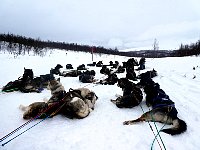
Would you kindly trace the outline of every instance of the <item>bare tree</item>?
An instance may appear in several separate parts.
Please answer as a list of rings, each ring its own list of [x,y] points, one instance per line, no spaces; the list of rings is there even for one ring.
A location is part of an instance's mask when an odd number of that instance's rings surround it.
[[[159,50],[159,43],[155,37],[153,45],[153,50]]]
[[[155,37],[153,45],[153,49],[154,53],[153,51],[153,57],[158,57],[158,55],[156,51],[160,50],[159,49],[158,42],[156,38]]]

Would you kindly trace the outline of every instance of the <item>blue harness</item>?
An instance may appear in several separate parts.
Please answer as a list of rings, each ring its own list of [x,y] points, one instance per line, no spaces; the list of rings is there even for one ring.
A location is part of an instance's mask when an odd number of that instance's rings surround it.
[[[153,97],[152,103],[153,101],[152,105],[153,109],[160,107],[167,107],[165,106],[175,107],[175,105],[173,101],[171,100],[170,99],[168,95],[161,89],[158,89],[157,93],[158,91],[158,93],[156,97],[154,99]]]

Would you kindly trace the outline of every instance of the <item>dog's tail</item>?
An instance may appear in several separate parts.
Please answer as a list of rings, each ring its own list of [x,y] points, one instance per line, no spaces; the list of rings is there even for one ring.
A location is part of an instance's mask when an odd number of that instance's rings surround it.
[[[173,127],[172,128],[164,129],[161,131],[171,135],[175,135],[180,134],[186,131],[187,129],[187,123],[186,125],[185,121],[182,120],[178,118],[174,120],[173,121]]]

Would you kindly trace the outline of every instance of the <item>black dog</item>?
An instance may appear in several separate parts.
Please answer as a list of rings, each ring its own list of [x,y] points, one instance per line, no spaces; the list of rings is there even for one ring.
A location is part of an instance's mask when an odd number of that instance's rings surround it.
[[[111,68],[117,68],[119,66],[119,62],[117,61],[116,60],[114,64],[113,64]]]
[[[96,62],[94,62],[90,64],[87,64],[87,66],[95,66],[96,64]]]
[[[97,81],[94,79],[96,72],[94,70],[88,71],[90,70],[86,70],[86,71],[79,75],[79,81],[83,83],[91,83]]]
[[[66,67],[66,69],[73,69],[73,68],[72,64],[67,64]]]
[[[141,74],[137,76],[137,78],[143,80],[143,82],[146,78],[148,81],[148,78],[152,78],[157,76],[158,75],[156,70],[154,68],[153,70],[147,71],[143,73],[141,73]]]
[[[100,70],[100,73],[103,74],[107,75],[111,74],[111,71],[113,70],[110,69],[105,65],[104,64]]]
[[[129,58],[127,62],[123,62],[123,67],[127,68],[126,69],[126,78],[134,81],[137,81],[136,74],[134,70],[134,66],[137,66],[138,64],[137,60],[133,59],[135,58],[130,58],[130,60]]]
[[[154,82],[152,79],[149,79],[148,82],[140,84],[141,85],[143,85],[144,91],[146,94],[146,104],[150,106],[152,106],[152,110],[145,113],[140,117],[138,119],[127,121],[124,122],[124,125],[128,125],[138,123],[136,122],[149,121],[160,122],[166,124],[172,124],[173,126],[172,128],[164,129],[160,130],[168,134],[174,135],[183,133],[184,132],[187,130],[187,126],[185,122],[177,117],[177,115],[178,113],[174,103],[165,92],[161,89],[160,88],[159,84]]]
[[[32,69],[26,69],[24,66],[24,72],[22,78],[23,81],[26,82],[26,80],[31,80],[35,77],[34,76]]]
[[[114,73],[110,74],[109,74],[107,78],[103,80],[99,80],[101,81],[98,83],[105,85],[115,85],[113,84],[117,83],[118,79],[117,75]]]
[[[96,63],[96,67],[102,67],[103,66],[103,62],[102,61],[99,61]]]
[[[82,74],[82,71],[78,70],[71,70],[69,71],[63,71],[61,74],[61,76],[68,77],[77,77]]]
[[[136,59],[132,58],[130,58],[130,60],[129,58],[127,62],[123,62],[123,66],[126,67],[138,66],[139,65]]]
[[[126,70],[126,78],[130,80],[137,81],[136,72],[135,74],[134,67],[127,67]]]
[[[64,67],[63,66],[59,64],[57,64],[55,68],[50,70],[50,73],[53,74],[57,75],[61,75],[60,69]]]
[[[124,73],[125,72],[125,68],[123,68],[123,67],[119,65],[117,69],[116,73]]]
[[[119,96],[116,100],[111,100],[111,102],[113,102],[117,107],[122,108],[131,108],[139,105],[141,102],[143,98],[143,95],[141,90],[134,83],[130,81],[126,78],[120,78],[118,81],[118,85],[121,89],[122,87],[123,92],[123,96]]]
[[[79,65],[77,68],[77,70],[86,70],[85,64],[81,64],[83,65]]]

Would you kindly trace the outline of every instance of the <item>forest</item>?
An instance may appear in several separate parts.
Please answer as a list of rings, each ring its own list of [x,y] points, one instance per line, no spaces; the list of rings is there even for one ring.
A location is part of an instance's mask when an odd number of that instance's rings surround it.
[[[158,58],[163,57],[182,57],[186,56],[197,55],[196,56],[200,54],[200,40],[199,40],[195,43],[185,44],[187,45],[180,44],[180,46],[178,50],[155,50],[151,49],[147,50],[133,51],[126,52],[120,51],[117,48],[113,49],[109,48],[105,48],[102,46],[100,46],[84,45],[76,43],[58,42],[47,40],[49,41],[43,41],[39,38],[35,39],[28,37],[13,34],[7,33],[9,34],[0,34],[0,51],[5,51],[5,50],[15,55],[16,56],[20,55],[24,55],[26,53],[30,53],[31,50],[35,55],[37,55],[44,56],[49,49],[58,49],[68,51],[75,51],[80,52],[78,51],[90,53],[105,54],[118,55],[122,56],[135,57]]]

